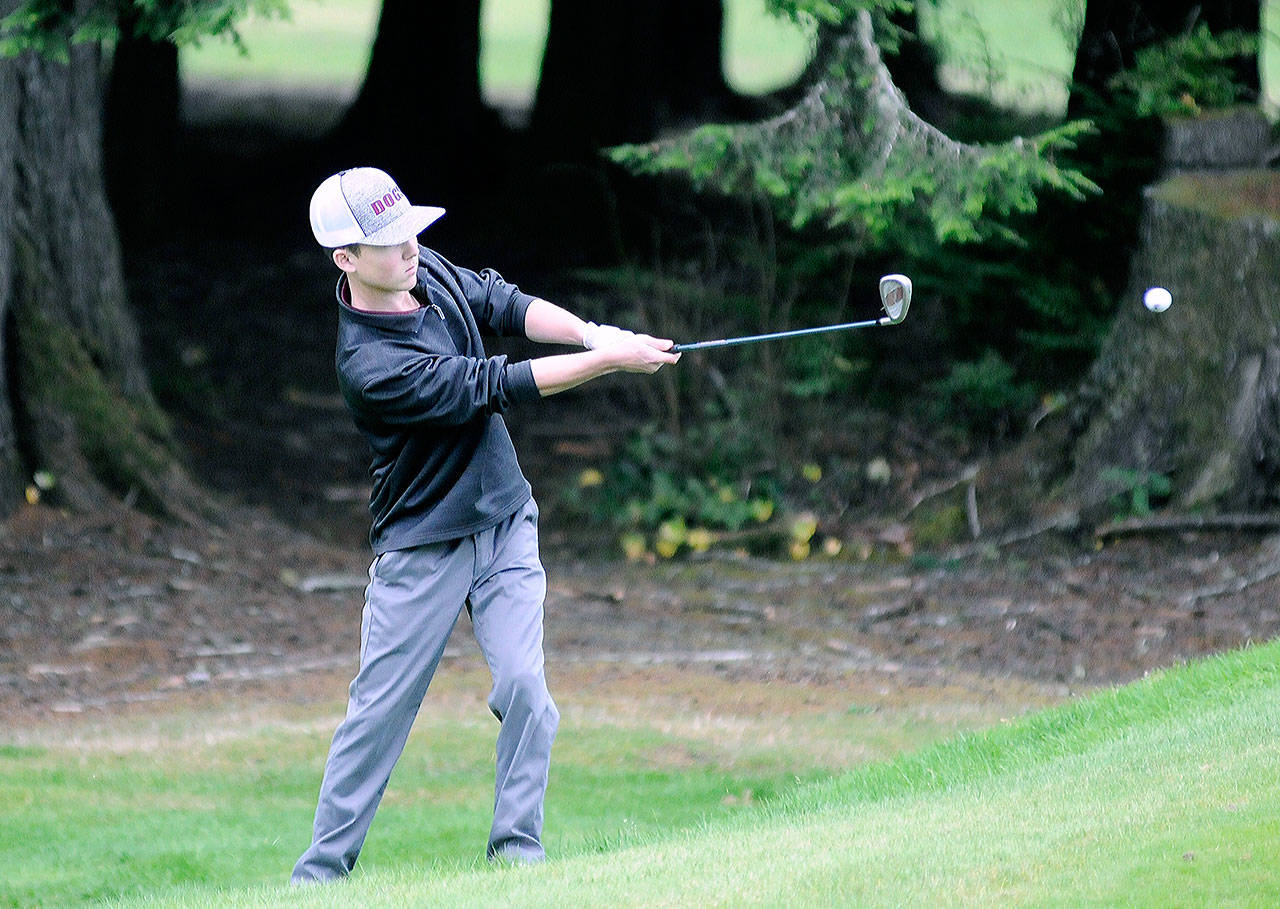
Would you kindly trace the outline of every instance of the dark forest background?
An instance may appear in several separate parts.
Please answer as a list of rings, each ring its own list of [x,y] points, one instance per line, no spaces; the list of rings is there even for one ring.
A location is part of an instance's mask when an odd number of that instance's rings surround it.
[[[888,270],[911,273],[918,289],[910,320],[899,329],[692,358],[651,384],[616,380],[512,420],[531,471],[545,483],[554,526],[604,528],[630,552],[667,554],[720,542],[808,555],[818,525],[831,540],[1010,447],[1067,401],[1094,361],[1129,288],[1144,188],[1159,177],[1167,119],[1259,103],[1260,2],[1148,3],[1102,0],[1060,6],[1078,38],[1065,112],[1031,113],[944,88],[939,55],[911,4],[873,4],[884,63],[909,107],[955,141],[979,146],[1085,119],[1094,130],[1056,160],[1098,186],[1084,197],[1043,190],[1032,212],[1005,214],[998,231],[958,244],[918,230],[851,244],[860,228],[788,223],[760,194],[699,192],[686,176],[638,176],[609,161],[604,149],[668,137],[707,123],[751,124],[787,113],[813,84],[850,19],[815,20],[815,61],[793,86],[751,97],[731,89],[722,68],[724,7],[716,0],[614,3],[554,0],[535,103],[517,123],[487,106],[480,91],[480,0],[385,0],[360,91],[322,134],[296,129],[306,104],[248,102],[198,123],[184,113],[178,46],[186,35],[225,32],[246,4],[212,2],[185,13],[158,3],[5,4],[41,15],[9,22],[12,56],[4,65],[5,235],[0,432],[0,503],[9,511],[25,496],[83,509],[108,498],[188,521],[218,519],[208,491],[270,505],[321,534],[349,540],[361,497],[362,459],[332,399],[329,271],[305,230],[306,201],[317,182],[339,168],[365,162],[389,169],[413,199],[451,210],[425,240],[461,264],[498,267],[509,279],[591,317],[682,339],[842,321],[873,310],[875,277]],[[953,505],[912,530],[924,540],[964,538],[963,510]],[[520,357],[534,352],[516,342],[496,348]],[[64,43],[74,30],[107,39]],[[801,15],[822,5],[780,4]]]

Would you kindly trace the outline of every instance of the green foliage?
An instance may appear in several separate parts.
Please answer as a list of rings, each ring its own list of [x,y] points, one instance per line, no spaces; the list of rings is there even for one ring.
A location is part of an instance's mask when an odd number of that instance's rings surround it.
[[[602,480],[569,492],[566,505],[594,522],[614,528],[626,552],[633,559],[651,550],[667,559],[686,547],[697,551],[710,547],[720,531],[736,532],[750,524],[767,522],[775,513],[780,487],[774,467],[764,448],[764,437],[747,421],[729,414],[714,404],[705,407],[704,418],[674,433],[651,423],[635,434]]]
[[[646,427],[630,440],[615,464],[582,473],[579,486],[564,493],[572,515],[616,533],[629,557],[664,555],[731,543],[777,553],[788,533],[775,518],[792,508],[814,507],[815,483],[796,464],[813,456],[787,457],[788,444],[805,434],[815,413],[831,414],[828,403],[860,392],[869,380],[870,364],[860,333],[841,333],[689,356],[674,370],[661,372],[663,421]],[[711,221],[718,229],[697,234],[710,248],[681,252],[681,261],[664,261],[660,272],[636,267],[580,272],[578,276],[605,287],[616,308],[644,314],[633,323],[681,340],[722,337],[850,320],[876,314],[874,283],[853,289],[849,251],[810,232],[781,230],[766,209],[732,205],[712,216],[701,214],[692,225],[677,221],[692,209],[683,205],[670,219],[660,212],[665,247],[689,243],[687,234]],[[847,299],[866,309],[841,312]]]
[[[855,243],[863,250],[887,247],[895,234],[925,230],[942,242],[971,242],[994,236],[1016,239],[1003,223],[1011,214],[1034,212],[1039,191],[1055,191],[1079,198],[1097,188],[1082,173],[1057,166],[1055,156],[1072,148],[1092,127],[1082,121],[1064,124],[1030,137],[984,146],[959,144],[913,115],[890,85],[875,42],[884,40],[885,26],[869,35],[866,21],[853,18],[873,4],[883,14],[889,5],[851,2],[821,4],[829,31],[805,98],[785,114],[767,122],[734,126],[708,125],[660,142],[617,147],[606,152],[613,161],[639,174],[680,174],[698,190],[767,201],[780,221],[796,230],[819,226],[844,243]]]
[[[903,35],[902,29],[892,22],[891,16],[896,13],[909,13],[916,4],[916,0],[765,0],[765,8],[769,13],[803,24],[814,23],[822,27],[835,28],[844,25],[854,13],[865,10],[873,15],[879,43],[887,50],[896,50]]]
[[[1201,109],[1227,107],[1245,98],[1250,90],[1237,81],[1232,62],[1242,57],[1254,56],[1260,51],[1258,34],[1242,31],[1227,31],[1213,35],[1206,24],[1202,23],[1183,35],[1142,49],[1136,54],[1134,66],[1114,77],[1110,84],[1113,90],[1131,95],[1138,116],[1165,116],[1195,114]]]
[[[83,43],[110,43],[122,35],[162,41],[167,40],[179,45],[196,44],[204,37],[223,37],[240,44],[234,24],[251,11],[265,17],[287,17],[287,0],[98,0],[92,3],[69,4],[58,0],[24,0],[12,13],[0,20],[0,55],[11,56],[30,51],[64,62],[68,60],[71,46]]]
[[[1017,380],[1015,369],[998,352],[988,349],[979,360],[955,363],[947,377],[931,385],[937,417],[955,425],[963,426],[975,433],[992,437],[1004,436],[1016,420],[1031,410],[1036,400],[1036,390],[1028,383]]]
[[[954,544],[962,538],[967,526],[967,516],[963,504],[947,503],[931,508],[923,508],[911,520],[912,538],[917,546],[926,549],[937,548]]]
[[[1143,469],[1111,467],[1101,471],[1100,479],[1118,490],[1109,501],[1116,519],[1131,517],[1145,517],[1151,514],[1154,507],[1168,500],[1173,490],[1172,480],[1165,474]]]

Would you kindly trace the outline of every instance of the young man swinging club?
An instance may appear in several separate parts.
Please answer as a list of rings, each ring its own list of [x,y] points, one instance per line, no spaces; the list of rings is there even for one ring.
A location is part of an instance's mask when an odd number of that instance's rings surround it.
[[[344,878],[353,868],[382,795],[461,609],[466,606],[494,682],[487,702],[498,721],[494,817],[486,851],[490,859],[532,863],[542,860],[543,803],[558,712],[547,690],[543,667],[543,603],[546,585],[537,543],[537,510],[501,415],[508,409],[618,371],[650,374],[678,360],[670,341],[590,323],[547,301],[523,293],[492,271],[471,272],[418,245],[417,236],[445,210],[411,205],[386,172],[357,167],[327,178],[314,193],[309,209],[313,233],[341,271],[337,286],[338,333],[336,361],[339,387],[356,425],[372,447],[371,540],[374,555],[362,618],[359,671],[350,685],[347,713],[334,735],[322,780],[311,843],[292,871],[294,884]],[[517,362],[484,353],[481,330],[540,342],[584,346],[587,350]]]

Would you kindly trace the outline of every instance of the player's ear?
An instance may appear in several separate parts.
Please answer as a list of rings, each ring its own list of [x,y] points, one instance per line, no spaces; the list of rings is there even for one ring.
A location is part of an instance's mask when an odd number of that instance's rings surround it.
[[[356,269],[354,251],[347,247],[340,247],[332,250],[332,257],[335,265],[345,272],[350,273]]]

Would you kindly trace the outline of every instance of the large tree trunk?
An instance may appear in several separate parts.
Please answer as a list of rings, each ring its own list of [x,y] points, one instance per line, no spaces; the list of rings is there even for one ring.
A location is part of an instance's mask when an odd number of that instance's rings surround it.
[[[935,48],[921,37],[918,5],[914,5],[909,12],[894,12],[890,17],[892,22],[905,32],[896,53],[884,53],[884,62],[892,77],[894,83],[905,96],[911,108],[923,119],[936,125],[944,124],[951,102],[938,78],[940,62]]]
[[[608,145],[649,140],[663,128],[714,119],[747,115],[748,110],[728,87],[722,71],[723,11],[721,0],[620,0],[609,4],[592,0],[553,0],[548,38],[531,126],[537,145],[545,157],[577,159]]]
[[[384,0],[368,69],[361,89],[334,137],[339,147],[358,151],[361,163],[384,167],[406,183],[428,186],[433,199],[444,202],[450,191],[482,176],[494,153],[489,147],[498,120],[483,103],[479,76],[480,0]]]
[[[1086,264],[1118,312],[1065,420],[1050,420],[990,472],[984,491],[990,500],[1005,499],[1010,521],[1052,522],[1060,508],[1096,517],[1132,507],[1136,490],[1154,491],[1168,478],[1172,503],[1185,507],[1231,507],[1280,501],[1280,351],[1273,336],[1280,323],[1276,277],[1280,272],[1280,187],[1267,172],[1230,170],[1260,163],[1269,135],[1260,112],[1244,110],[1175,123],[1127,118],[1110,99],[1108,81],[1146,45],[1186,30],[1200,14],[1213,30],[1258,28],[1258,3],[1166,4],[1089,0],[1086,27],[1077,58],[1071,113],[1098,117],[1103,133],[1082,147],[1080,156],[1105,193],[1073,211],[1056,211],[1052,199],[1039,219],[1054,227],[1055,253]],[[1146,288],[1167,286],[1174,295],[1173,307],[1162,315],[1145,311],[1140,301]],[[1157,171],[1197,170],[1155,183]],[[1023,502],[1010,490],[1051,494]]]
[[[12,508],[34,470],[53,473],[59,501],[72,507],[91,508],[112,493],[136,496],[140,503],[159,511],[190,517],[196,499],[168,447],[166,422],[150,396],[135,325],[126,304],[117,234],[105,197],[101,155],[102,90],[99,54],[95,46],[77,45],[65,65],[29,54],[0,62],[0,312],[0,507]]]
[[[165,235],[173,205],[181,112],[178,48],[172,42],[127,36],[120,37],[113,52],[106,101],[104,148],[107,187],[119,230],[127,242],[133,237],[144,241]]]
[[[20,412],[13,405],[16,392],[16,356],[13,352],[16,323],[10,293],[13,283],[13,243],[9,241],[0,246],[0,486],[0,515],[9,513],[20,499],[26,471],[18,446]],[[14,142],[0,141],[0,238],[13,238],[15,186],[16,179]],[[9,64],[0,64],[0,124],[15,124],[17,117],[17,68]],[[10,129],[0,130],[0,137],[8,136]]]
[[[1211,4],[1190,0],[1089,0],[1074,65],[1068,117],[1091,119],[1098,132],[1083,138],[1075,152],[1066,157],[1096,182],[1103,192],[1080,204],[1056,198],[1047,199],[1026,237],[1030,241],[1021,267],[1035,269],[1072,288],[1077,302],[1060,313],[1047,308],[1047,331],[1072,340],[1072,347],[1045,361],[1056,370],[1081,370],[1093,357],[1097,326],[1110,320],[1129,280],[1130,264],[1137,249],[1144,188],[1154,183],[1160,170],[1166,131],[1156,117],[1136,117],[1131,105],[1111,91],[1111,79],[1124,69],[1132,66],[1139,51],[1155,43],[1182,34],[1202,21],[1216,32],[1232,28],[1257,31],[1259,24],[1259,0],[1226,0]],[[1252,67],[1251,85],[1257,86],[1257,60],[1239,62],[1243,74]],[[1071,223],[1072,230],[1062,231],[1063,223]]]
[[[1179,174],[1147,190],[1141,244],[1124,306],[1080,396],[1073,420],[1076,430],[1067,496],[1085,505],[1098,505],[1159,473],[1173,481],[1172,502],[1181,507],[1249,507],[1280,502],[1280,208],[1280,178],[1268,171]],[[1173,291],[1174,305],[1164,314],[1147,313],[1138,302],[1145,287],[1163,285]]]

